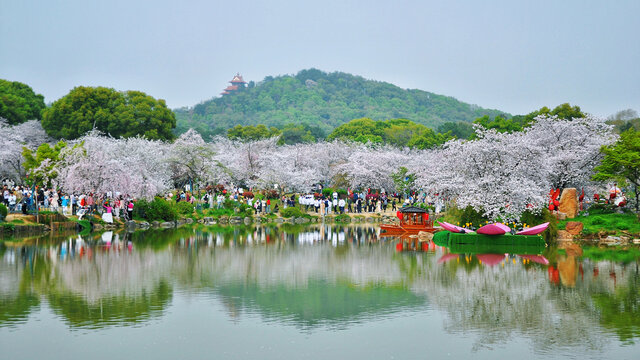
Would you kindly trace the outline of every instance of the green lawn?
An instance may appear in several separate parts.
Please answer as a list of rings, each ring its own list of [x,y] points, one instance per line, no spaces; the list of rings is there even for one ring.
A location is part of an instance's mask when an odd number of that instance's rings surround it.
[[[596,233],[600,231],[613,231],[620,232],[622,231],[634,234],[640,234],[640,223],[636,214],[630,213],[625,213],[621,214],[615,213],[609,214],[597,214],[586,216],[579,216],[573,219],[568,219],[560,221],[558,224],[558,229],[565,229],[566,223],[570,221],[576,221],[584,224],[583,234],[587,235]]]

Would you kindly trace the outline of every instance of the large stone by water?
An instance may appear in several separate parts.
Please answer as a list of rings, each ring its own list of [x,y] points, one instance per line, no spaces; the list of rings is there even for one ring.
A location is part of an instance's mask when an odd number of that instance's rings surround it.
[[[577,189],[573,188],[567,188],[563,189],[558,210],[561,212],[566,214],[568,218],[575,218],[577,215],[579,210],[579,206],[577,193]]]
[[[572,221],[567,223],[564,229],[568,232],[573,235],[577,235],[581,233],[583,229],[583,224],[580,222],[576,222]]]

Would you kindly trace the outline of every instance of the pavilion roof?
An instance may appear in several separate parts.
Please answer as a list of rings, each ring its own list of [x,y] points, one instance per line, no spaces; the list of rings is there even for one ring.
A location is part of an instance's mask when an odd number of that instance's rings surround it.
[[[426,213],[428,212],[424,209],[418,207],[412,206],[408,206],[400,209],[400,212],[405,213]]]

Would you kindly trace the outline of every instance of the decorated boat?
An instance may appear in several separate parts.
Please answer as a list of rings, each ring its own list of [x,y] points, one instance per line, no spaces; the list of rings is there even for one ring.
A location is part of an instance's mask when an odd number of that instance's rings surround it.
[[[489,235],[474,233],[462,233],[445,231],[441,231],[434,234],[433,241],[435,245],[447,248],[447,252],[437,262],[442,263],[457,259],[463,255],[473,255],[483,264],[490,266],[494,266],[505,260],[509,254],[517,255],[518,257],[544,265],[548,265],[549,261],[542,255],[546,247],[544,239],[538,235],[516,235],[509,233],[502,235]]]
[[[399,224],[381,224],[380,227],[382,232],[381,235],[387,235],[392,236],[406,234],[416,234],[422,231],[427,232],[433,232],[437,230],[433,226],[433,221],[429,219],[429,215],[426,210],[418,207],[409,206],[401,208],[396,214],[399,220]]]
[[[475,233],[464,233],[445,231],[439,231],[433,235],[433,240],[436,245],[446,247],[452,252],[459,253],[504,253],[505,247],[512,247],[512,253],[521,254],[539,254],[539,250],[546,246],[543,238],[538,235],[515,235],[510,233],[506,233],[502,235],[490,235]]]

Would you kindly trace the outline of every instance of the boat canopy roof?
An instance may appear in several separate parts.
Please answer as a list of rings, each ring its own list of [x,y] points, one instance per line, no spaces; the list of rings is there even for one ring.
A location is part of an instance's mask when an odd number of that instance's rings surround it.
[[[405,213],[427,213],[427,211],[421,208],[413,206],[407,206],[409,207],[404,207],[400,209],[400,212]]]

